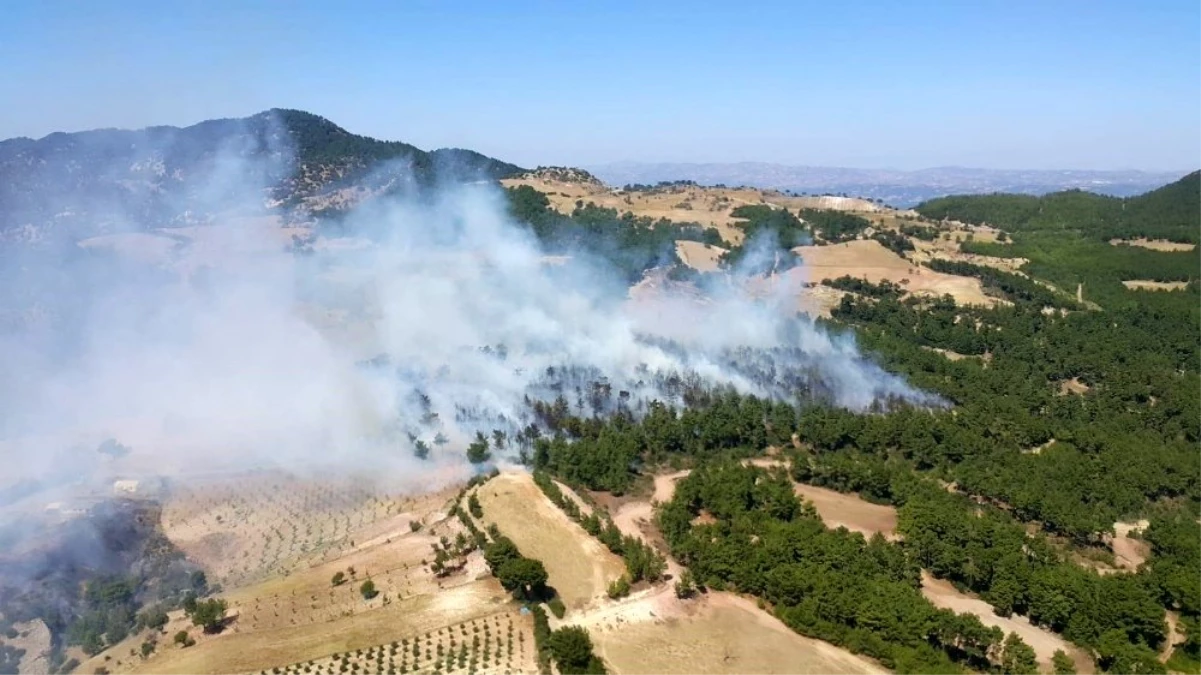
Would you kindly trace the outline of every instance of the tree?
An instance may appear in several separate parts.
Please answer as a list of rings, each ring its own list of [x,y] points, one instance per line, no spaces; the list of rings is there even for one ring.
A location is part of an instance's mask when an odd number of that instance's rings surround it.
[[[605,672],[602,665],[593,652],[593,645],[586,629],[578,626],[568,626],[552,632],[548,640],[548,646],[560,673],[567,675],[601,672]]]
[[[630,594],[630,583],[627,575],[623,575],[608,585],[607,592],[608,596],[613,599],[624,597]]]
[[[371,579],[367,579],[360,587],[360,592],[365,600],[369,600],[377,596],[378,592],[374,583]]]
[[[488,461],[491,457],[489,450],[489,442],[486,436],[481,432],[477,432],[475,441],[469,444],[467,451],[467,458],[470,463],[475,464],[480,464]]]
[[[174,636],[173,640],[175,644],[185,647],[189,646],[189,644],[193,642],[186,630],[179,630]]]
[[[1077,671],[1074,663],[1070,657],[1062,650],[1056,650],[1052,657],[1052,663],[1055,675],[1075,675]]]
[[[218,632],[223,626],[228,603],[223,599],[215,598],[197,602],[191,614],[192,621],[194,625],[202,627],[206,633]]]
[[[1037,675],[1038,671],[1037,659],[1034,650],[1028,645],[1015,633],[1010,633],[1003,645],[1001,660],[1001,668],[1006,674],[1021,675]]]
[[[692,574],[690,570],[685,569],[677,580],[675,586],[675,593],[678,598],[683,599],[691,598],[695,594],[696,590]]]
[[[508,560],[501,565],[497,576],[503,587],[521,597],[529,599],[544,597],[546,590],[545,586],[548,576],[544,566],[540,561],[524,557]]]
[[[430,449],[428,445],[425,441],[419,439],[414,442],[414,454],[418,459],[423,460],[427,459],[430,453]]]
[[[484,550],[484,558],[489,568],[495,575],[499,577],[499,571],[502,565],[507,561],[521,558],[521,554],[514,543],[506,537],[494,535],[493,536],[494,541],[488,544]]]
[[[331,586],[337,586],[342,585],[346,580],[346,574],[342,571],[337,571],[332,577],[331,582]]]
[[[476,494],[472,493],[468,499],[468,505],[471,515],[477,518],[482,518],[483,514],[482,507]]]

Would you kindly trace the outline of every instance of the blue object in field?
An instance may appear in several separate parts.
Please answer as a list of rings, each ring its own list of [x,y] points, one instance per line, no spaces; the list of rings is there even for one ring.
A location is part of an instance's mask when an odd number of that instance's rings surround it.
[[[522,606],[520,610],[520,614],[524,615],[528,615],[530,612],[529,608],[526,606]]]

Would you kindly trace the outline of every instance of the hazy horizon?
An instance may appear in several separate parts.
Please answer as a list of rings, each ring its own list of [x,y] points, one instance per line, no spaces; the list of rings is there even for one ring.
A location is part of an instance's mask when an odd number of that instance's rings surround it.
[[[908,171],[949,166],[1001,170],[1094,170],[1175,172],[1201,165],[1201,6],[1173,1],[1149,8],[1112,4],[981,3],[969,6],[869,4],[850,14],[837,7],[766,3],[751,11],[667,3],[644,9],[622,4],[588,8],[530,5],[450,7],[359,3],[351,11],[316,4],[210,3],[169,8],[145,2],[85,5],[46,2],[13,4],[0,31],[0,63],[7,65],[0,95],[13,102],[0,122],[0,138],[114,127],[185,126],[211,118],[242,117],[275,107],[303,109],[325,117],[354,133],[426,147],[465,147],[524,166],[641,163],[762,163]]]

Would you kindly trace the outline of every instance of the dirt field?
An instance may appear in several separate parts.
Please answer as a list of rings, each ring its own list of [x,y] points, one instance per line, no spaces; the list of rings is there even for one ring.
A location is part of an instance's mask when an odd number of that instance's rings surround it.
[[[1150,556],[1150,547],[1146,542],[1131,536],[1132,532],[1144,530],[1150,524],[1146,519],[1135,522],[1118,522],[1114,524],[1115,535],[1111,544],[1115,559],[1119,567],[1135,572]]]
[[[822,519],[829,528],[844,527],[853,532],[861,532],[866,538],[880,532],[888,540],[896,540],[897,513],[895,507],[873,504],[853,495],[811,485],[796,483],[794,487],[795,493],[814,505]]]
[[[1131,240],[1115,239],[1108,241],[1112,245],[1122,245],[1135,246],[1163,252],[1190,251],[1196,248],[1195,244],[1174,242],[1163,240],[1149,240],[1145,238],[1140,238]]]
[[[1056,634],[1033,625],[1024,617],[1014,615],[1008,618],[997,616],[990,604],[971,595],[960,592],[948,581],[936,579],[927,572],[922,572],[922,594],[936,606],[957,612],[975,614],[985,626],[997,626],[1007,633],[1017,633],[1035,652],[1043,672],[1052,673],[1051,658],[1056,650],[1062,650],[1071,656],[1079,673],[1083,674],[1096,672],[1094,664],[1088,656]]]
[[[300,568],[335,559],[354,548],[356,534],[360,543],[383,531],[408,532],[408,522],[426,518],[450,496],[450,491],[418,498],[389,493],[365,480],[311,482],[279,472],[262,472],[206,484],[188,485],[176,492],[163,511],[163,528],[169,539],[209,571],[212,578],[228,586],[244,585],[274,574],[288,574]]]
[[[51,672],[49,659],[52,647],[50,631],[43,621],[37,619],[33,621],[13,624],[12,628],[17,632],[16,637],[10,638],[0,634],[0,645],[21,649],[25,651],[20,660],[17,672],[27,675],[47,675]]]
[[[445,626],[510,611],[508,596],[495,580],[490,579],[442,590],[434,595],[414,596],[331,622],[322,622],[263,630],[235,631],[231,627],[220,635],[208,636],[193,632],[198,644],[187,649],[161,643],[159,652],[133,668],[132,672],[159,673],[223,673],[252,672],[292,663],[318,659],[349,650],[364,649],[396,640],[428,634]],[[93,672],[81,668],[76,672]]]
[[[834,674],[886,673],[879,665],[824,642],[801,636],[747,600],[725,593],[711,593],[694,600],[682,602],[680,609],[651,616],[648,621],[621,620],[590,627],[596,650],[614,672],[623,675],[635,673],[824,673]]]
[[[306,482],[274,472],[230,477],[184,490],[166,504],[167,534],[182,547],[192,547],[215,581],[221,568],[233,570],[222,596],[229,604],[227,628],[218,635],[204,635],[176,610],[160,635],[145,631],[84,662],[75,672],[91,673],[100,665],[116,672],[252,672],[325,659],[353,650],[368,650],[373,659],[398,658],[382,649],[391,642],[422,637],[432,650],[440,634],[448,641],[453,630],[476,632],[476,626],[491,633],[505,616],[504,637],[497,629],[494,642],[471,647],[461,655],[475,665],[450,668],[458,672],[534,672],[531,642],[529,617],[517,616],[509,596],[487,572],[480,552],[469,555],[463,571],[437,579],[425,564],[440,537],[452,539],[465,530],[459,521],[446,515],[457,487],[418,497],[382,496],[365,487],[365,480]],[[251,553],[271,561],[256,571],[264,578],[257,582],[226,558],[260,560]],[[158,648],[147,660],[132,654],[148,636],[157,640]],[[194,647],[179,648],[167,637],[183,629],[197,641]],[[371,578],[379,594],[367,601],[358,587]],[[424,656],[399,656],[405,664],[420,665],[419,658],[434,658],[435,650]],[[347,582],[335,587],[330,581],[336,571],[347,575]],[[516,644],[508,635],[510,622],[521,637]],[[216,534],[222,546],[210,547]],[[361,654],[349,654],[348,659],[368,658]]]
[[[813,208],[873,213],[885,209],[866,200],[833,196],[793,197],[771,190],[682,186],[665,187],[646,191],[627,191],[607,186],[598,181],[561,180],[545,173],[500,181],[506,187],[528,185],[546,194],[553,208],[562,213],[570,213],[575,207],[576,201],[593,202],[600,206],[656,219],[664,218],[677,222],[694,222],[717,228],[723,239],[736,244],[741,242],[743,233],[729,212],[742,205],[765,204],[792,209]]]
[[[604,598],[608,585],[624,573],[624,563],[568,517],[545,497],[529,475],[524,473],[506,473],[494,478],[479,488],[477,493],[484,512],[483,521],[488,524],[495,523],[502,533],[513,540],[523,555],[540,560],[547,569],[550,585],[556,589],[568,607],[577,610]]]
[[[1073,378],[1059,382],[1058,394],[1062,396],[1071,395],[1081,395],[1087,393],[1091,388],[1086,384],[1082,382],[1077,378]]]
[[[846,276],[858,277],[877,284],[884,280],[902,285],[909,293],[936,297],[950,293],[959,303],[989,306],[997,304],[998,300],[985,295],[978,279],[945,274],[916,266],[873,240],[859,240],[824,246],[805,246],[792,249],[803,259],[803,267],[811,283]]]
[[[1162,291],[1172,291],[1183,290],[1188,286],[1187,282],[1164,282],[1145,280],[1126,280],[1121,284],[1132,290]]]
[[[713,272],[719,269],[718,259],[727,249],[692,241],[681,240],[676,242],[677,253],[683,263],[701,272]]]

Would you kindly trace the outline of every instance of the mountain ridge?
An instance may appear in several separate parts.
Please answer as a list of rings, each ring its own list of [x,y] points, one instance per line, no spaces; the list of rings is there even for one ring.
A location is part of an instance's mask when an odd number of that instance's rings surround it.
[[[693,180],[703,184],[741,185],[818,194],[843,194],[881,200],[896,207],[908,207],[933,198],[954,194],[985,194],[993,192],[1013,192],[1027,194],[1042,194],[1075,188],[1088,189],[1118,196],[1133,196],[1176,180],[1189,172],[1157,172],[1134,170],[1017,170],[946,166],[913,170],[877,169],[780,164],[765,162],[703,163],[670,163],[618,162],[584,167],[609,184],[654,183],[665,180]]]
[[[246,117],[205,120],[185,127],[160,125],[137,129],[97,129],[74,132],[55,132],[38,139],[19,137],[0,141],[0,237],[19,229],[27,239],[65,234],[79,236],[139,227],[193,224],[212,200],[212,189],[227,191],[265,189],[260,201],[293,210],[305,206],[305,201],[345,186],[362,185],[371,190],[420,190],[442,180],[498,179],[525,171],[521,167],[462,148],[442,148],[426,151],[401,141],[387,141],[352,133],[324,117],[300,110],[275,108]]]

